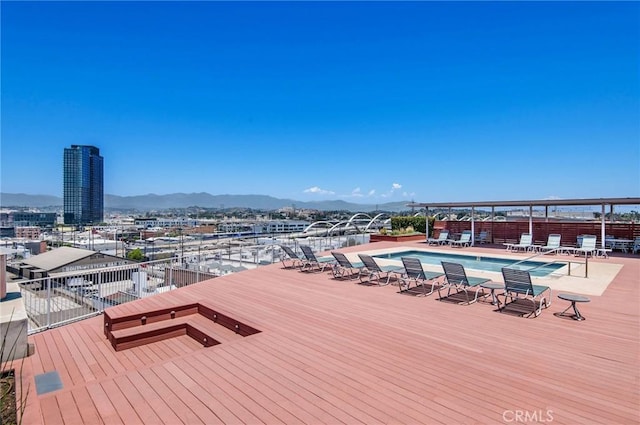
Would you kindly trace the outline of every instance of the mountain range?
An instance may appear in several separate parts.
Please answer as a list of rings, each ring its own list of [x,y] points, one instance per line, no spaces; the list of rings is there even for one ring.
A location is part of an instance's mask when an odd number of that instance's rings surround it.
[[[201,193],[178,193],[162,195],[151,194],[131,196],[105,195],[104,199],[105,209],[122,210],[137,210],[144,211],[194,207],[227,209],[232,208],[248,208],[262,210],[275,210],[285,207],[290,207],[328,211],[342,210],[356,212],[368,212],[378,210],[397,212],[407,210],[407,201],[378,204],[362,204],[352,203],[341,200],[316,201],[306,202],[289,199],[282,199],[264,195],[213,195],[203,192]],[[63,203],[63,198],[49,195],[35,195],[19,193],[0,193],[0,206],[4,208],[11,207],[30,207],[34,208],[53,207],[61,207]]]

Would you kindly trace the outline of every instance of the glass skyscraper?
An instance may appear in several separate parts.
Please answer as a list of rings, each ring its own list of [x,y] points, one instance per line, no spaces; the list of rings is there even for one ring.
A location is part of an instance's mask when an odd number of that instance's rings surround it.
[[[104,194],[103,189],[103,158],[100,154],[99,149],[93,146],[74,145],[64,149],[64,189],[63,193],[64,203],[64,223],[77,225],[96,224],[103,221]]]

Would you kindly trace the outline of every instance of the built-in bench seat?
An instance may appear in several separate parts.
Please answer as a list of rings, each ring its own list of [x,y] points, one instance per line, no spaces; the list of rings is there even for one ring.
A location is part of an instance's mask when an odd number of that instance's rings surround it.
[[[186,316],[138,326],[117,330],[111,331],[109,338],[114,349],[118,351],[167,339],[188,334],[189,321],[191,316]],[[206,346],[214,345],[218,343],[217,341]]]
[[[107,311],[104,315],[105,334],[115,350],[119,351],[183,335],[186,335],[201,343],[205,348],[240,338],[260,331],[234,320],[228,316],[217,312],[211,308],[200,304],[191,304],[172,308],[130,315],[121,316],[113,315]]]

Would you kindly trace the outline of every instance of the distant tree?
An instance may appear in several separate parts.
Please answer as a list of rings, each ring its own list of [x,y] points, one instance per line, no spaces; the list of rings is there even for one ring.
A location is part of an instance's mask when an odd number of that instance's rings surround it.
[[[135,261],[141,261],[144,259],[144,255],[140,248],[136,248],[128,253],[126,258]]]

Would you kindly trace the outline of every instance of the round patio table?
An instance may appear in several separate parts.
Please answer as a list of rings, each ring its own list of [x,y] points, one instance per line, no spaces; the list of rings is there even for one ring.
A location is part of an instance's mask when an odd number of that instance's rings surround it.
[[[564,310],[559,316],[564,316],[564,313],[572,307],[574,311],[574,314],[570,316],[575,320],[581,321],[587,319],[581,315],[575,303],[583,303],[590,302],[590,299],[586,296],[574,294],[560,293],[557,298],[572,302],[571,305]]]
[[[490,303],[493,305],[498,305],[499,303],[495,294],[495,290],[498,289],[504,289],[504,284],[490,281],[481,284],[479,285],[483,288],[490,289],[491,291],[492,302]]]

